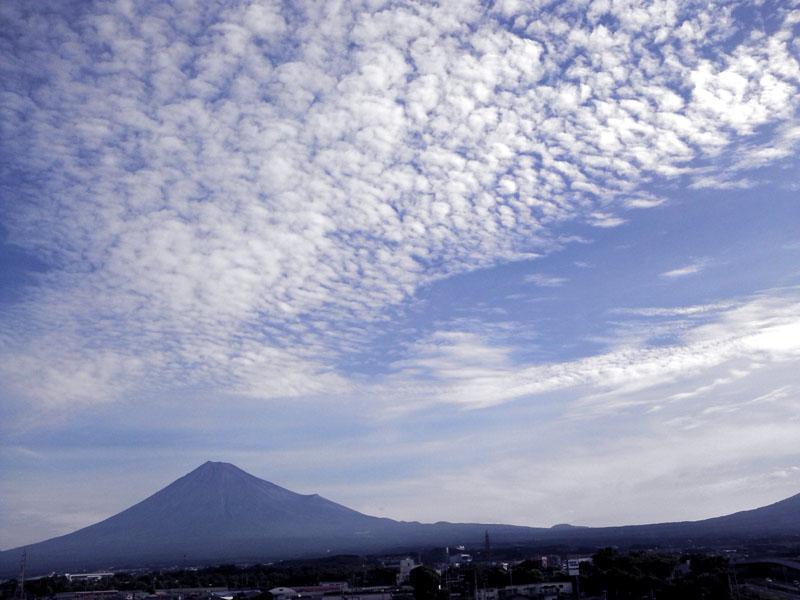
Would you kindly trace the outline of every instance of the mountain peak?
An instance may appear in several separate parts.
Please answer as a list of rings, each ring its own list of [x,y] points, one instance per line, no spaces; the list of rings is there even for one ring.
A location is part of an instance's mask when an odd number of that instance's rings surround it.
[[[365,532],[374,532],[376,527],[386,527],[386,521],[357,512],[316,495],[299,494],[250,474],[231,463],[219,461],[207,461],[142,501],[109,518],[67,535],[31,545],[29,555],[31,568],[46,570],[54,567],[91,568],[98,565],[116,565],[173,564],[182,557],[201,563],[236,560],[270,559],[336,547],[350,549],[363,546]],[[0,574],[10,570],[14,553],[2,552]]]
[[[195,469],[195,471],[230,471],[245,472],[235,465],[231,463],[219,461],[207,461]]]
[[[184,476],[184,479],[193,480],[218,481],[230,481],[254,480],[259,479],[249,473],[231,463],[219,461],[207,461]]]

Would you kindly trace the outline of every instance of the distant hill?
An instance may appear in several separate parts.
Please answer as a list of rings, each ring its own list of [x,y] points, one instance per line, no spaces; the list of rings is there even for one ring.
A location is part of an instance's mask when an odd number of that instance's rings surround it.
[[[701,521],[600,528],[560,525],[547,529],[494,524],[405,522],[365,515],[317,495],[301,495],[251,475],[228,463],[209,461],[138,504],[97,524],[26,547],[28,570],[32,575],[53,570],[65,571],[156,566],[214,564],[224,562],[261,562],[286,558],[319,556],[334,552],[368,553],[395,549],[463,544],[482,545],[485,530],[489,529],[494,544],[573,544],[686,543],[690,540],[738,539],[777,535],[800,534],[800,494],[765,507]],[[0,552],[0,576],[16,575],[22,548]]]
[[[759,508],[737,512],[732,514],[703,520],[627,526],[595,528],[583,528],[563,533],[562,539],[580,539],[583,543],[595,542],[628,544],[637,543],[663,543],[667,542],[683,545],[694,543],[719,543],[740,541],[759,538],[796,536],[800,537],[800,493],[781,501]]]

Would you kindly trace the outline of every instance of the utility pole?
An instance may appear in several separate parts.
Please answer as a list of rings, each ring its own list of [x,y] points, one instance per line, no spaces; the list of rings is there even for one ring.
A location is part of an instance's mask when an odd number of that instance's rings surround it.
[[[728,582],[731,598],[737,600],[741,598],[741,596],[737,578],[735,564],[731,569],[729,565],[728,576]]]
[[[26,563],[26,559],[27,555],[26,550],[23,550],[20,562],[20,567],[17,588],[15,596],[18,600],[24,600],[26,596],[25,595],[24,587],[25,581]]]

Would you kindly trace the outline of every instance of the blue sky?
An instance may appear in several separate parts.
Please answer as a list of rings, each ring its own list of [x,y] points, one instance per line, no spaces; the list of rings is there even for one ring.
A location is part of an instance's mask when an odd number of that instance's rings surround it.
[[[121,510],[206,460],[227,460],[297,492],[316,492],[365,512],[406,519],[597,525],[698,518],[765,504],[800,491],[800,382],[800,171],[796,157],[800,138],[800,7],[793,3],[675,2],[276,2],[120,2],[4,3],[1,9],[0,140],[0,547],[7,548],[70,531]]]

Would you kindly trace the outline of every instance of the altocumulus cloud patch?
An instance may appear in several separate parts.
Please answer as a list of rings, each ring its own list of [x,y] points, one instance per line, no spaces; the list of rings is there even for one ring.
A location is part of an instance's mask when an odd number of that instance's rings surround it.
[[[57,266],[39,279],[34,298],[9,310],[3,318],[3,366],[9,394],[32,406],[75,406],[124,397],[156,381],[166,387],[200,384],[266,398],[353,391],[348,375],[334,368],[336,357],[355,348],[378,327],[387,307],[401,305],[423,284],[476,267],[545,254],[560,244],[557,228],[568,221],[612,229],[661,202],[643,190],[648,181],[682,181],[705,187],[743,180],[746,169],[790,157],[797,140],[796,110],[800,75],[796,54],[797,11],[776,8],[758,28],[748,8],[730,3],[564,2],[538,9],[516,2],[373,3],[184,3],[95,2],[43,7],[23,2],[3,5],[3,182],[15,199],[2,211],[13,241]],[[734,150],[757,134],[760,145],[750,164],[738,162]]]

